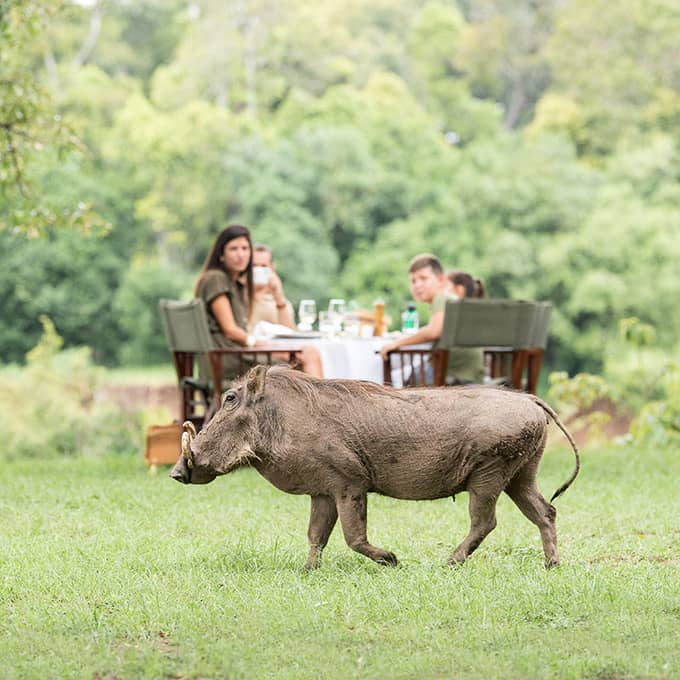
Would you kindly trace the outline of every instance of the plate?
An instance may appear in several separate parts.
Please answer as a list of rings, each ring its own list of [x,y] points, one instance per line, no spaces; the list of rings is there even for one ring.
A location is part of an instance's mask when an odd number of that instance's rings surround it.
[[[310,332],[302,332],[280,333],[273,336],[274,339],[317,339],[322,337],[321,333],[312,331]]]

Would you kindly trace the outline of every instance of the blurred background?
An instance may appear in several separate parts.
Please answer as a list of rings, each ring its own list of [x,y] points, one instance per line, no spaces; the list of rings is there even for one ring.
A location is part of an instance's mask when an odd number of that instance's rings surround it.
[[[188,2],[176,0],[1,0],[0,5],[0,359],[7,377],[44,362],[31,388],[25,382],[13,399],[44,385],[47,362],[59,354],[89,369],[171,366],[157,308],[158,298],[190,297],[193,283],[214,236],[230,222],[248,224],[256,240],[270,245],[290,299],[343,297],[367,308],[380,296],[394,320],[409,300],[407,266],[412,255],[429,250],[446,266],[468,270],[485,281],[490,296],[552,300],[554,311],[543,375],[556,371],[552,384],[575,399],[575,410],[604,397],[637,415],[649,403],[671,403],[680,387],[676,368],[680,327],[680,10],[673,0],[462,0],[456,1],[390,0],[249,0]]]

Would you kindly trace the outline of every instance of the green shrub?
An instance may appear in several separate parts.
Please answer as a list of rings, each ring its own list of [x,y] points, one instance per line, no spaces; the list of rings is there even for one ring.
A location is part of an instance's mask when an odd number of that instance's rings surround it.
[[[40,457],[59,455],[99,455],[107,453],[129,452],[140,447],[142,426],[141,416],[124,413],[120,408],[97,400],[97,389],[104,371],[93,366],[89,348],[62,350],[62,341],[48,317],[42,317],[43,335],[37,346],[27,354],[27,367],[20,371],[7,370],[0,398],[0,427],[3,431],[4,445],[0,453],[3,458]]]
[[[629,432],[623,440],[641,445],[666,446],[680,444],[680,369],[677,362],[669,360],[668,353],[655,346],[656,334],[654,327],[641,321],[635,316],[619,321],[620,346],[614,348],[606,364],[604,377],[581,372],[570,379],[566,372],[552,373],[549,377],[550,386],[548,397],[572,424],[587,428],[593,435],[610,418],[608,411],[613,408],[636,414],[631,423]]]
[[[644,444],[656,446],[668,446],[680,444],[680,367],[676,365],[670,365],[660,381],[663,392],[663,398],[650,402],[643,406],[639,414],[631,423],[630,434],[633,441],[637,444]]]
[[[125,337],[118,350],[118,358],[122,365],[155,365],[168,362],[168,350],[157,302],[162,298],[180,298],[190,290],[191,280],[183,273],[166,268],[157,263],[140,258],[134,262],[126,273],[113,301],[113,311]]]
[[[580,429],[585,428],[591,437],[598,435],[602,426],[610,420],[611,414],[605,409],[618,402],[619,394],[600,376],[587,373],[580,373],[569,379],[567,372],[554,372],[549,375],[549,385],[548,398],[557,408],[565,421],[569,422],[572,428]]]

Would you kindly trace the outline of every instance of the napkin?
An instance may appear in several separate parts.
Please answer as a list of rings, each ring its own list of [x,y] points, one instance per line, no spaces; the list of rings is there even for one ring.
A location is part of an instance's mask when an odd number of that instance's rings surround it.
[[[253,329],[252,334],[257,338],[271,338],[279,335],[295,333],[295,330],[285,325],[268,322],[263,320],[258,322]]]

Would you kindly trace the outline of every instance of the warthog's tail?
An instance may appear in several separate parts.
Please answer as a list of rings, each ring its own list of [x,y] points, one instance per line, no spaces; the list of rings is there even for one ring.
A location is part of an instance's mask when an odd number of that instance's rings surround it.
[[[550,500],[551,502],[568,489],[575,479],[580,469],[580,459],[578,449],[571,435],[564,425],[555,411],[545,402],[539,398],[532,395],[533,400],[548,414],[564,434],[572,447],[575,457],[575,468],[572,474],[567,481],[563,484],[555,491]]]

